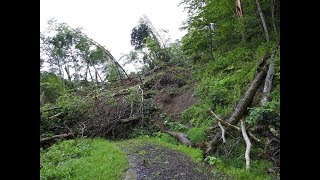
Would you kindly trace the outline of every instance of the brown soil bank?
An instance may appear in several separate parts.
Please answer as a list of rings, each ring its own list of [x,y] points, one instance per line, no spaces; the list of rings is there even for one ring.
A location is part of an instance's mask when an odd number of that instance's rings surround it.
[[[168,94],[167,92],[162,92],[158,94],[155,98],[155,102],[160,105],[160,107],[164,113],[170,114],[173,115],[178,115],[196,102],[196,100],[192,95],[193,91],[194,90],[190,89],[187,91],[179,95]]]

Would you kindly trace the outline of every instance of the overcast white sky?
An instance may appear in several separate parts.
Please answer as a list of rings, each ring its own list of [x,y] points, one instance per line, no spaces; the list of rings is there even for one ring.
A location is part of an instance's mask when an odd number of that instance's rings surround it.
[[[46,28],[48,20],[54,16],[59,22],[64,22],[73,27],[83,27],[83,32],[93,39],[106,47],[113,55],[116,59],[120,59],[121,53],[127,53],[133,49],[130,44],[130,35],[132,28],[136,26],[140,17],[145,14],[157,29],[165,29],[169,30],[169,35],[172,40],[179,39],[186,33],[182,32],[178,29],[182,26],[182,22],[186,20],[187,16],[187,13],[183,11],[183,7],[177,5],[183,0],[40,0],[40,31],[42,31]]]

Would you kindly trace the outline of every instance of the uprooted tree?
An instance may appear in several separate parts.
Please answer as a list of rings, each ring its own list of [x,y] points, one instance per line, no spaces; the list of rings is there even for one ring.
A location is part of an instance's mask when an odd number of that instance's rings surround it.
[[[246,92],[240,100],[233,112],[228,119],[224,121],[216,115],[213,111],[209,109],[209,112],[217,119],[218,125],[222,131],[217,131],[215,135],[209,143],[204,155],[207,156],[211,154],[216,152],[218,147],[221,143],[226,141],[225,132],[229,130],[234,130],[241,131],[244,139],[246,143],[246,150],[245,154],[246,164],[246,168],[249,169],[250,167],[250,158],[249,153],[250,155],[251,142],[249,137],[253,139],[255,142],[262,143],[260,139],[259,139],[251,132],[246,127],[245,117],[247,113],[247,109],[251,104],[254,97],[257,93],[258,88],[263,84],[263,92],[262,97],[260,103],[262,106],[267,101],[271,88],[274,69],[272,60],[280,44],[278,44],[271,56],[269,52],[267,52],[262,59],[257,70],[257,74],[249,87]],[[270,130],[277,138],[277,131],[270,125]],[[241,119],[241,128],[236,126]],[[263,143],[267,146],[271,143],[268,141]]]

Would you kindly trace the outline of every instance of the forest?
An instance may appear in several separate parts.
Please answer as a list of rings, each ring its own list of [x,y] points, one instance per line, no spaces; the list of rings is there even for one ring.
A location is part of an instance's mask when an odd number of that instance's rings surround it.
[[[172,42],[168,41],[167,31],[155,26],[147,16],[142,16],[132,29],[130,34],[133,50],[116,59],[104,45],[85,34],[80,27],[73,27],[54,18],[48,21],[48,28],[40,34],[40,179],[202,179],[280,179],[280,0],[181,0],[180,4],[189,15],[181,29],[188,31],[182,38]],[[134,71],[129,73],[124,67],[127,64],[139,64]]]

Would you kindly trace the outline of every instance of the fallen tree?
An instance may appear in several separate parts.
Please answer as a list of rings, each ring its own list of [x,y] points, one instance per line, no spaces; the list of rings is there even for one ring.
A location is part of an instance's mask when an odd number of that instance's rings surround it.
[[[257,73],[249,88],[248,89],[235,108],[235,109],[231,115],[226,122],[231,125],[237,125],[240,120],[247,110],[247,108],[250,104],[259,86],[260,86],[264,79],[267,73],[268,66],[267,61],[270,57],[270,54],[271,53],[267,52],[262,59],[257,70]],[[222,134],[219,130],[211,141],[209,141],[207,149],[205,153],[205,157],[211,153],[215,153],[217,149],[218,146],[222,143],[222,139],[221,138]],[[227,126],[225,130],[227,130]]]
[[[124,119],[120,119],[119,121],[123,123],[129,122],[132,121],[138,120],[142,118],[141,116],[135,116],[133,117],[132,117]]]
[[[210,109],[209,110],[210,114],[211,114],[216,118],[218,122],[218,126],[220,127],[222,131],[221,130],[223,142],[225,142],[226,141],[224,136],[225,132],[225,130],[222,126],[223,125],[230,128],[234,129],[238,131],[240,131],[242,130],[238,127],[228,123],[224,121],[220,118]],[[248,135],[254,140],[257,142],[261,142],[262,141],[255,136],[249,131],[248,130]],[[221,125],[221,127],[219,126]],[[219,124],[220,122],[220,125]]]
[[[40,139],[40,143],[42,143],[58,138],[65,138],[70,137],[75,135],[72,133],[67,133],[65,134],[55,135],[53,136]]]
[[[247,132],[245,125],[245,118],[242,118],[241,121],[241,129],[238,127],[230,124],[224,121],[220,118],[210,109],[209,108],[209,112],[217,119],[218,125],[221,129],[223,143],[227,142],[226,141],[225,136],[225,130],[222,124],[226,126],[227,127],[234,129],[238,131],[241,131],[243,137],[246,143],[245,159],[246,161],[246,170],[249,170],[250,168],[250,158],[251,142],[248,136],[248,135],[253,139],[258,142],[261,142],[261,140],[256,137],[251,133],[249,131]]]
[[[179,132],[174,132],[170,131],[162,130],[162,132],[166,133],[172,136],[173,137],[174,137],[181,143],[190,147],[191,147],[192,144],[190,140],[188,139],[186,134]]]
[[[277,50],[280,46],[280,44],[278,44],[275,49],[272,55],[272,57],[270,61],[269,61],[270,63],[267,74],[266,76],[264,85],[263,90],[262,97],[260,103],[261,106],[263,106],[268,100],[272,87],[272,82],[275,70],[274,57],[275,59],[276,52]]]

